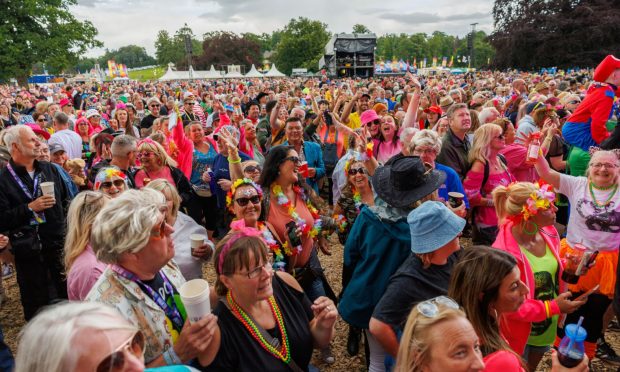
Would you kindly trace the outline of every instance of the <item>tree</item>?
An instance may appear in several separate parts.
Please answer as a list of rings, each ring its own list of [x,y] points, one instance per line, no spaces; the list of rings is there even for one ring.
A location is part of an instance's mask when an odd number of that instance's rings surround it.
[[[96,40],[97,31],[90,21],[78,21],[69,10],[69,6],[77,4],[77,0],[30,0],[28,1],[3,1],[0,7],[0,39],[2,43],[0,50],[0,79],[15,77],[21,84],[25,84],[30,73],[33,63],[40,62],[51,68],[59,70],[75,64],[79,56],[83,54],[90,48],[102,46],[101,42]]]
[[[330,37],[330,33],[326,31],[327,25],[319,21],[312,20],[302,17],[295,19],[291,19],[282,31],[280,40],[276,47],[274,55],[272,59],[283,73],[290,74],[293,68],[305,68],[316,71],[318,67],[318,62],[324,53],[324,48]]]
[[[530,1],[510,0],[496,0],[493,9],[495,30],[490,37],[491,44],[496,49],[494,65],[501,68],[522,68],[527,69],[552,66],[563,67],[594,67],[605,55],[620,51],[620,11],[617,0],[534,0]]]
[[[196,60],[196,67],[200,69],[207,69],[212,65],[227,65],[236,64],[245,66],[247,72],[252,64],[260,65],[262,57],[260,43],[255,40],[255,38],[244,36],[240,36],[232,32],[220,31],[216,31],[205,34],[205,38],[202,45],[203,51],[202,55]]]
[[[134,45],[122,46],[117,50],[106,50],[105,54],[98,58],[98,63],[102,66],[106,66],[108,60],[113,60],[118,64],[123,64],[130,68],[153,65],[157,63],[155,59],[147,54],[144,47]]]
[[[166,30],[160,30],[157,35],[155,43],[156,54],[157,62],[161,65],[165,65],[168,63],[174,63],[180,59],[183,55],[182,49],[178,48],[169,34]]]
[[[355,24],[353,27],[353,33],[358,34],[363,34],[372,33],[372,32],[369,28],[364,25],[360,24]]]

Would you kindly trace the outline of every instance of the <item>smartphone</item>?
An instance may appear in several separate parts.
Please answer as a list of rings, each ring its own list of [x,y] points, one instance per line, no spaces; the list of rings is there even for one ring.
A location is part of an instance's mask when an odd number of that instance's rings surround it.
[[[599,289],[600,285],[598,283],[597,285],[585,293],[576,298],[574,301],[580,301],[586,299],[587,299],[587,297],[595,292]]]
[[[286,227],[289,240],[292,247],[296,247],[301,245],[302,244],[301,239],[297,234],[296,229],[297,231],[297,225],[295,221],[290,221],[285,225]]]

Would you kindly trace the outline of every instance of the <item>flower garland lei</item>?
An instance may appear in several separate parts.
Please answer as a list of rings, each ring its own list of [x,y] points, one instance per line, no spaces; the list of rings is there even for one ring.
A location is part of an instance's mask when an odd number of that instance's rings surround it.
[[[274,257],[274,261],[273,266],[274,270],[285,271],[286,264],[280,246],[273,236],[270,230],[266,227],[264,223],[258,222],[257,226],[259,231],[261,231],[262,237],[265,242],[269,248],[273,253]]]
[[[276,197],[278,205],[282,206],[296,223],[297,227],[302,230],[302,235],[307,234],[310,238],[315,239],[321,231],[322,223],[320,216],[316,208],[313,207],[308,199],[304,197],[301,187],[294,185],[293,189],[295,193],[301,196],[304,201],[314,220],[313,226],[306,224],[305,220],[300,217],[296,211],[292,203],[283,192],[281,185],[276,184],[272,187],[272,191]],[[284,253],[288,256],[294,256],[298,254],[303,250],[301,245],[291,248],[288,241],[283,244]]]
[[[532,217],[538,214],[539,211],[543,211],[549,209],[551,205],[555,200],[556,196],[552,186],[549,184],[545,184],[535,183],[537,190],[531,193],[519,214],[507,217],[515,223],[519,223],[523,221],[527,221]]]

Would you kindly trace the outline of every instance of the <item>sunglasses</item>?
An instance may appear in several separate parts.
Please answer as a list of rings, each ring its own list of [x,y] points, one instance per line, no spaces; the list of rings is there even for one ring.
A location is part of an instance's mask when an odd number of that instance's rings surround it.
[[[101,188],[104,189],[110,189],[112,186],[113,185],[118,188],[119,188],[125,184],[125,181],[121,179],[116,179],[118,180],[104,182],[101,184]]]
[[[570,104],[578,104],[582,102],[579,100],[576,100],[568,102]]]
[[[143,334],[141,331],[137,331],[131,338],[124,343],[112,353],[100,362],[96,370],[98,372],[106,372],[123,370],[127,361],[126,354],[127,351],[138,357],[144,355],[145,347],[145,339]]]
[[[137,156],[141,158],[143,157],[145,158],[150,157],[155,155],[154,153],[150,152],[141,152],[137,153]]]
[[[165,217],[164,217],[161,223],[156,231],[152,231],[151,233],[151,237],[152,237],[155,239],[161,239],[164,237],[166,226],[166,221]]]
[[[504,134],[500,134],[499,136],[495,137],[496,139],[503,140],[505,138]]]
[[[247,206],[249,202],[250,202],[255,205],[259,205],[261,201],[260,196],[256,195],[253,196],[248,198],[249,197],[244,197],[238,198],[235,200],[239,206],[243,207]]]
[[[348,175],[353,176],[359,173],[360,175],[366,174],[366,172],[365,168],[352,168],[348,170]]]
[[[381,123],[380,119],[375,119],[377,120],[373,120],[372,122],[369,123],[372,125],[380,125]]]
[[[262,169],[258,166],[250,165],[244,169],[244,172],[251,173],[258,172],[260,173]]]
[[[291,161],[296,164],[300,164],[301,162],[300,158],[295,156],[285,157],[284,161]]]
[[[189,105],[193,105],[196,103],[194,102],[185,102],[185,104]]]
[[[161,107],[161,105],[157,104],[153,104],[148,107]]]
[[[433,318],[437,316],[439,312],[439,307],[436,305],[440,304],[452,309],[459,309],[459,305],[452,299],[446,296],[441,296],[419,303],[415,308],[423,315],[428,318]]]
[[[37,122],[44,122],[47,120],[43,119],[37,119]]]

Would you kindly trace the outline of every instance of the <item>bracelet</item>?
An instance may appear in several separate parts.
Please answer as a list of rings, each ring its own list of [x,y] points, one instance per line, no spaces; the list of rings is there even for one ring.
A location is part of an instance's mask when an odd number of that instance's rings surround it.
[[[183,363],[172,347],[171,347],[163,353],[164,359],[165,360],[167,365],[182,365]]]
[[[546,301],[544,301],[546,316],[547,318],[551,318],[551,315],[550,304],[548,300]]]
[[[486,206],[488,207],[492,207],[494,206],[493,201],[492,199],[488,198],[486,201]]]
[[[229,164],[236,164],[241,163],[241,158],[239,157],[235,160],[231,160],[231,157],[228,157],[228,160]]]

